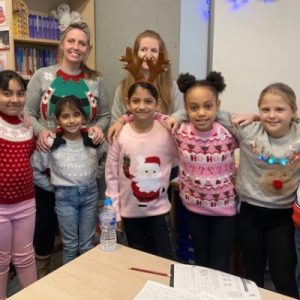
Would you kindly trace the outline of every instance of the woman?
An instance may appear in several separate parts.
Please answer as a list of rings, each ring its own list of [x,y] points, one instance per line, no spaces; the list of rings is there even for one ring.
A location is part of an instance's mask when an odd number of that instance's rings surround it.
[[[100,143],[103,138],[103,132],[110,123],[110,116],[108,108],[108,97],[107,90],[99,73],[87,67],[85,64],[90,48],[90,33],[88,27],[84,22],[71,24],[64,32],[61,37],[59,47],[59,64],[39,69],[33,76],[28,85],[26,105],[25,109],[30,116],[35,135],[39,138],[37,144],[38,149],[43,151],[48,150],[48,146],[47,141],[49,137],[55,138],[54,130],[55,126],[54,112],[57,101],[64,96],[73,95],[80,99],[82,105],[88,117],[87,125],[89,128],[89,133],[95,144]],[[36,225],[34,241],[38,268],[39,277],[46,275],[49,271],[50,259],[54,244],[56,225],[56,216],[54,210],[55,201],[54,194],[36,186],[36,196],[37,208]]]
[[[170,66],[169,66],[166,71],[161,73],[154,82],[158,89],[159,93],[158,111],[165,114],[172,114],[184,107],[183,97],[177,86],[176,82],[172,80]],[[164,42],[161,37],[157,32],[150,30],[146,30],[136,37],[133,47],[133,58],[140,57],[146,59],[144,60],[151,58],[155,63],[157,59],[159,52],[162,51],[165,59],[168,59],[168,53]],[[129,88],[134,83],[134,79],[129,72],[116,89],[113,103],[111,111],[112,117],[112,122],[117,120],[121,122],[115,122],[110,128],[108,135],[108,139],[111,140],[111,138],[114,134],[118,134],[122,127],[123,119],[120,117],[125,114],[127,110],[124,102]],[[140,71],[146,80],[149,74],[149,69],[146,60],[142,65]]]

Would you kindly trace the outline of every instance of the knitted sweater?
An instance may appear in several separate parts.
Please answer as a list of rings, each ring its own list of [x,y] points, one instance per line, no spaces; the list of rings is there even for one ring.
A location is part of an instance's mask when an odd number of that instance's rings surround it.
[[[300,148],[300,123],[292,122],[289,133],[285,136],[280,138],[273,138],[266,132],[263,126],[260,122],[255,122],[245,127],[237,128],[231,124],[231,115],[227,112],[221,111],[218,115],[218,121],[228,128],[232,132],[233,132],[239,141],[240,145],[240,161],[237,174],[236,189],[239,199],[252,205],[276,209],[291,208],[296,198],[296,193],[300,180],[300,170],[299,166]]]
[[[112,106],[111,110],[112,120],[113,121],[117,120],[120,117],[126,113],[126,108],[124,104],[124,101],[122,97],[121,88],[122,88],[121,84],[119,84],[116,89]],[[184,102],[182,93],[179,90],[176,82],[174,81],[172,82],[171,99],[171,106],[168,112],[168,114],[173,114],[179,110],[182,111],[180,110],[184,108]]]
[[[25,110],[30,114],[35,136],[39,133],[41,129],[46,128],[54,130],[56,123],[53,115],[57,101],[62,97],[70,95],[73,95],[79,98],[88,117],[88,126],[96,124],[104,131],[108,126],[110,122],[110,117],[107,90],[101,77],[94,79],[87,79],[83,72],[76,75],[70,75],[65,73],[61,70],[59,65],[55,65],[39,69],[35,72],[28,85],[26,96],[26,101]]]
[[[149,132],[143,133],[137,133],[131,129],[130,124],[126,124],[123,128],[120,134],[109,148],[105,169],[105,176],[107,188],[106,195],[112,198],[117,214],[118,221],[123,217],[133,218],[138,217],[144,217],[160,215],[168,212],[171,207],[168,197],[167,191],[169,183],[169,178],[173,160],[177,155],[176,147],[169,133],[158,121],[154,121],[153,127]]]
[[[75,140],[70,140],[66,139],[66,144],[62,145],[55,150],[45,152],[35,151],[31,159],[34,175],[34,183],[45,190],[51,191],[55,190],[55,186],[81,186],[93,182],[96,178],[99,166],[99,160],[102,167],[103,165],[107,147],[105,142],[103,143],[97,148],[88,147],[84,146],[82,138]],[[43,172],[47,169],[50,169],[50,177]]]
[[[180,195],[183,202],[187,209],[191,211],[199,214],[215,216],[231,216],[236,214],[236,206],[234,186],[233,180],[235,175],[234,150],[238,147],[237,142],[230,132],[217,122],[214,122],[213,127],[209,132],[198,132],[191,122],[183,122],[175,134],[175,139],[177,144],[179,155],[179,167],[180,171],[179,178]]]
[[[32,128],[28,129],[23,127],[22,123],[18,117],[10,116],[0,113],[0,204],[12,204],[31,199],[34,197],[32,170],[30,163],[30,157],[33,151],[34,144],[33,141],[33,135]]]
[[[296,228],[300,229],[300,187],[298,187],[296,201],[294,202],[293,209],[293,215],[292,217],[295,224]]]

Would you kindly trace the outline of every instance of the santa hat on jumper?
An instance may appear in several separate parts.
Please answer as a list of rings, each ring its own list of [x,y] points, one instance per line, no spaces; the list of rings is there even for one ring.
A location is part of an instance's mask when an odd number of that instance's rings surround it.
[[[159,157],[152,156],[150,157],[145,158],[145,164],[158,164],[160,167],[160,162],[161,164]]]

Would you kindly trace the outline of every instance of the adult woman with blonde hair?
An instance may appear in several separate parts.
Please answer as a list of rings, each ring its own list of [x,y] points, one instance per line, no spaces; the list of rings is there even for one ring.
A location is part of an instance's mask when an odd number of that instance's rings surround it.
[[[30,116],[31,121],[34,130],[34,134],[38,137],[37,146],[39,150],[45,151],[49,149],[48,144],[49,137],[54,139],[55,120],[54,113],[56,105],[62,97],[72,95],[78,98],[82,105],[88,117],[87,122],[88,131],[95,144],[99,144],[103,138],[103,132],[108,126],[110,122],[110,117],[108,105],[108,96],[107,91],[100,73],[89,68],[85,63],[90,50],[90,34],[88,26],[85,22],[80,22],[76,23],[72,23],[64,32],[61,37],[59,47],[59,64],[43,68],[35,72],[28,85],[25,110]],[[36,225],[34,241],[37,260],[38,269],[40,277],[46,274],[49,270],[50,257],[53,250],[56,226],[56,217],[54,209],[55,202],[54,193],[44,190],[36,185],[36,196],[37,208]]]
[[[168,52],[164,42],[160,35],[156,32],[151,30],[145,30],[136,37],[133,47],[133,59],[139,57],[145,60],[141,67],[140,72],[146,80],[149,74],[149,69],[146,60],[151,59],[156,62],[159,52],[163,52],[164,58],[168,60]],[[184,107],[183,97],[177,86],[176,82],[172,80],[170,66],[168,66],[167,70],[159,75],[154,82],[159,92],[159,96],[158,111],[165,114],[172,114]],[[129,72],[124,79],[120,83],[116,89],[113,103],[111,111],[112,121],[120,120],[121,122],[115,122],[111,127],[109,131],[109,139],[114,133],[118,134],[120,127],[122,128],[122,120],[121,116],[125,114],[127,110],[125,103],[125,99],[129,88],[135,81],[132,75]]]

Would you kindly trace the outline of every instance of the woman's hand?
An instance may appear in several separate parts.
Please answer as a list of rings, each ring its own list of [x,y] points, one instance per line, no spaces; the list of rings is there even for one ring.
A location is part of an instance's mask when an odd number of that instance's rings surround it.
[[[38,140],[36,146],[37,146],[37,150],[40,151],[44,152],[49,150],[49,145],[48,141],[49,137],[54,139],[55,138],[55,134],[51,131],[45,128],[41,130],[38,136]]]
[[[29,114],[25,113],[27,112],[22,111],[20,115],[21,116],[19,116],[22,121],[23,126],[28,129],[29,127],[30,129],[31,123]]]
[[[244,127],[250,124],[255,121],[260,121],[260,117],[255,114],[232,114],[232,116],[231,121],[234,126],[239,127]]]
[[[107,139],[110,144],[112,144],[114,138],[116,138],[120,133],[122,129],[125,124],[125,121],[123,117],[121,117],[113,123],[109,128],[107,136]]]
[[[88,132],[90,138],[91,138],[93,143],[96,145],[97,145],[103,142],[105,138],[103,133],[101,129],[97,126],[93,126],[88,129]]]

